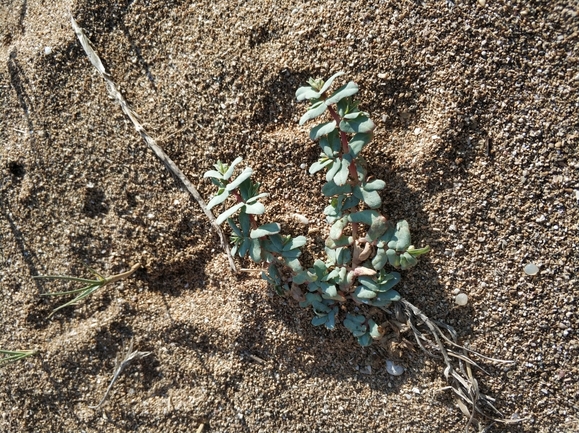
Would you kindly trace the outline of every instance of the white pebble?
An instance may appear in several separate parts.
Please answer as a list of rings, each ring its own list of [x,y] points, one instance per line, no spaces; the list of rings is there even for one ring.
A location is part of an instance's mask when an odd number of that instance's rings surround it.
[[[455,298],[455,303],[460,306],[464,306],[467,305],[468,301],[468,297],[467,295],[463,293],[459,293]]]
[[[44,48],[44,54],[46,55],[50,55],[52,52],[52,47],[47,46],[47,47]]]
[[[307,168],[307,164],[303,163],[300,165],[300,167],[302,170]]]
[[[457,295],[460,293],[460,289],[457,288],[452,290],[452,294],[456,296]]]
[[[414,134],[417,135],[421,134],[422,130],[420,127],[418,127],[414,129]]]
[[[309,221],[307,217],[301,214],[295,213],[293,213],[292,216],[300,223],[305,225],[309,224]]]
[[[153,213],[149,213],[147,216],[147,218],[152,219],[155,217]]]
[[[532,276],[536,275],[539,271],[539,268],[533,263],[529,263],[524,267],[524,271],[526,275]]]
[[[404,367],[394,364],[392,361],[388,360],[386,362],[386,369],[389,374],[395,376],[399,376],[403,374],[405,370]]]

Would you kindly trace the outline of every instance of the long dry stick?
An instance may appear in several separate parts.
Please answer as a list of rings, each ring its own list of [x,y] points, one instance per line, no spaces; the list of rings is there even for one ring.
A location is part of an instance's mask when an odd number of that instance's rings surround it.
[[[179,179],[187,190],[195,199],[208,218],[212,226],[217,233],[220,239],[221,245],[227,255],[231,269],[235,272],[237,271],[227,240],[220,226],[215,222],[215,218],[213,214],[206,206],[204,201],[196,189],[185,175],[163,150],[156,143],[154,139],[150,137],[140,122],[136,114],[129,106],[123,95],[119,92],[111,76],[106,70],[100,59],[93,48],[91,43],[74,19],[71,13],[71,24],[88,58],[101,76],[105,81],[108,93],[118,102],[122,110],[133,124],[136,130],[141,136],[148,146],[163,163],[174,176]]]

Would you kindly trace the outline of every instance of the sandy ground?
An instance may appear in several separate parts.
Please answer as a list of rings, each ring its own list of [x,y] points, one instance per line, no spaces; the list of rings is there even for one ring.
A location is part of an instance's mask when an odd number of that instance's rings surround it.
[[[433,251],[414,269],[404,273],[400,292],[431,317],[453,325],[464,343],[489,356],[517,361],[510,366],[481,361],[490,374],[476,373],[482,391],[494,397],[505,418],[526,420],[510,427],[477,418],[470,431],[503,432],[579,432],[578,303],[579,139],[578,3],[509,1],[242,1],[92,0],[72,1],[4,0],[0,6],[0,349],[39,349],[38,355],[0,369],[0,432],[193,432],[201,425],[209,432],[460,432],[467,423],[446,385],[439,362],[409,349],[400,361],[407,371],[397,378],[386,373],[384,358],[372,347],[361,349],[346,330],[332,332],[310,326],[311,313],[272,293],[254,273],[233,275],[203,212],[147,148],[107,91],[104,82],[89,62],[70,25],[68,10],[85,30],[113,78],[146,127],[207,199],[214,192],[202,175],[218,159],[229,161],[241,155],[270,194],[266,218],[300,234],[313,234],[306,253],[316,257],[327,230],[323,218],[322,175],[309,175],[301,166],[316,161],[319,149],[297,122],[305,108],[293,94],[311,76],[328,76],[340,69],[359,84],[362,106],[378,124],[374,142],[364,153],[373,176],[386,180],[382,211],[393,219],[408,219],[416,245],[430,245]],[[48,318],[50,311],[64,301],[40,296],[69,286],[31,278],[43,274],[89,275],[85,264],[105,274],[127,271],[134,262],[143,266],[134,276]],[[122,349],[133,338],[136,349],[153,353],[127,366],[101,409],[90,409],[103,397]],[[467,307],[455,307],[454,294],[461,290],[470,297]],[[296,211],[308,217],[310,224],[302,227],[290,218]],[[531,262],[541,269],[533,278],[522,271]]]

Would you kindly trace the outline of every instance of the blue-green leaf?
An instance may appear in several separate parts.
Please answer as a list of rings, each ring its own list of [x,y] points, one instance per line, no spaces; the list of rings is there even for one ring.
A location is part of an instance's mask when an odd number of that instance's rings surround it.
[[[411,242],[410,232],[408,224],[405,220],[397,221],[396,230],[392,239],[388,244],[388,247],[394,249],[399,252],[404,251],[410,246]]]
[[[246,167],[240,175],[234,180],[226,186],[227,191],[231,191],[239,187],[240,184],[247,179],[253,174],[253,170],[249,167]]]
[[[233,233],[238,237],[240,238],[244,237],[244,236],[240,229],[231,218],[228,218],[227,221],[231,228]]]
[[[262,215],[265,211],[265,206],[260,202],[256,202],[258,203],[247,204],[246,202],[245,212],[248,214],[258,215]]]
[[[266,193],[264,192],[249,198],[245,201],[247,205],[247,203],[252,203],[256,201],[260,198],[266,197],[269,196],[269,193]]]
[[[318,125],[310,130],[310,139],[314,140],[314,141],[323,136],[328,134],[334,130],[336,129],[336,123],[333,119],[332,121]]]
[[[349,168],[351,161],[351,155],[346,154],[341,161],[341,165],[339,170],[333,178],[335,184],[339,186],[345,185],[348,179],[349,172]]]
[[[385,273],[382,269],[382,273],[380,275],[379,287],[376,290],[380,292],[387,292],[398,283],[400,282],[401,278],[400,274],[397,272]]]
[[[367,133],[372,131],[375,127],[374,123],[370,118],[365,115],[361,115],[353,119],[343,119],[340,123],[340,130],[347,133]]]
[[[358,198],[364,201],[371,209],[375,209],[381,206],[381,199],[379,194],[375,191],[367,191],[359,186],[354,186],[354,195]]]
[[[216,224],[220,225],[226,220],[234,214],[242,207],[245,206],[245,203],[238,203],[226,210],[216,218]]]
[[[327,105],[323,102],[325,101],[321,101],[314,103],[304,115],[300,118],[299,125],[302,125],[309,120],[313,119],[319,116],[325,112],[327,108]]]
[[[234,171],[236,165],[240,163],[243,160],[242,157],[237,157],[231,164],[226,172],[224,173],[223,178],[224,180],[228,180],[232,175]]]
[[[383,335],[382,331],[381,333],[380,331],[380,327],[374,320],[370,319],[368,321],[368,331],[370,335],[373,339],[380,339]]]
[[[372,342],[372,339],[369,333],[366,333],[361,336],[358,337],[357,340],[360,345],[364,347],[370,346]]]
[[[358,279],[359,283],[366,287],[368,289],[373,290],[371,291],[376,291],[379,289],[379,285],[375,279],[371,277],[365,276],[359,276]]]
[[[251,246],[251,239],[247,238],[244,238],[243,242],[239,248],[239,256],[244,258],[250,248]]]
[[[323,185],[322,190],[323,194],[328,197],[337,195],[346,194],[352,192],[352,188],[350,184],[346,184],[342,186],[337,186],[333,180]]]
[[[281,228],[278,223],[269,223],[261,226],[256,229],[252,230],[250,236],[253,239],[257,239],[262,237],[276,234],[280,232]]]
[[[310,100],[311,99],[316,99],[320,97],[321,93],[313,89],[309,86],[305,86],[298,88],[296,92],[296,97],[298,101],[301,101],[306,99]]]
[[[345,74],[343,71],[339,71],[333,75],[326,81],[322,87],[319,92],[322,94],[327,91],[335,79],[336,78]]]
[[[348,224],[348,217],[346,216],[336,221],[332,226],[330,230],[329,237],[334,240],[336,240],[340,238],[344,229]]]
[[[294,238],[291,238],[283,247],[283,251],[287,251],[299,248],[303,246],[307,243],[307,238],[304,236],[298,236]]]
[[[364,184],[363,188],[367,191],[376,191],[384,189],[386,185],[384,181],[379,179],[374,179]]]
[[[313,174],[321,170],[332,163],[334,161],[332,160],[324,157],[319,160],[311,165],[309,169],[309,174]]]
[[[372,265],[374,269],[378,271],[384,267],[388,259],[388,258],[384,249],[382,248],[378,248],[375,256],[372,260]]]
[[[372,137],[372,133],[359,133],[354,135],[348,144],[349,148],[349,152],[355,157],[362,151],[363,147],[371,141]]]
[[[358,298],[362,300],[367,300],[375,298],[378,294],[376,292],[368,289],[363,286],[358,286],[355,291],[353,295]]]
[[[216,195],[211,199],[207,205],[207,209],[211,209],[215,206],[222,203],[226,200],[229,195],[229,192],[223,189],[221,189],[217,195]]]
[[[217,171],[213,170],[208,170],[210,171],[205,172],[203,176],[205,178],[209,177],[218,179],[223,180],[224,178],[222,174]]]
[[[257,263],[261,262],[261,244],[260,239],[252,239],[251,242],[250,256],[253,261]]]
[[[330,98],[326,99],[325,104],[329,106],[330,105],[337,102],[346,97],[352,96],[358,92],[358,86],[355,82],[350,82],[336,90]]]

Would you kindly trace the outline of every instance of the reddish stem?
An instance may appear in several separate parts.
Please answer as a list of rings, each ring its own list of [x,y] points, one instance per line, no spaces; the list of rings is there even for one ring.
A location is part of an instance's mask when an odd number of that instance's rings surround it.
[[[348,137],[345,132],[340,130],[340,139],[342,147],[342,155],[349,153],[348,141]],[[354,159],[349,166],[349,173],[355,184],[358,184],[359,180]],[[338,126],[339,127],[341,121],[340,117],[333,107],[329,106],[328,109],[332,117]]]

